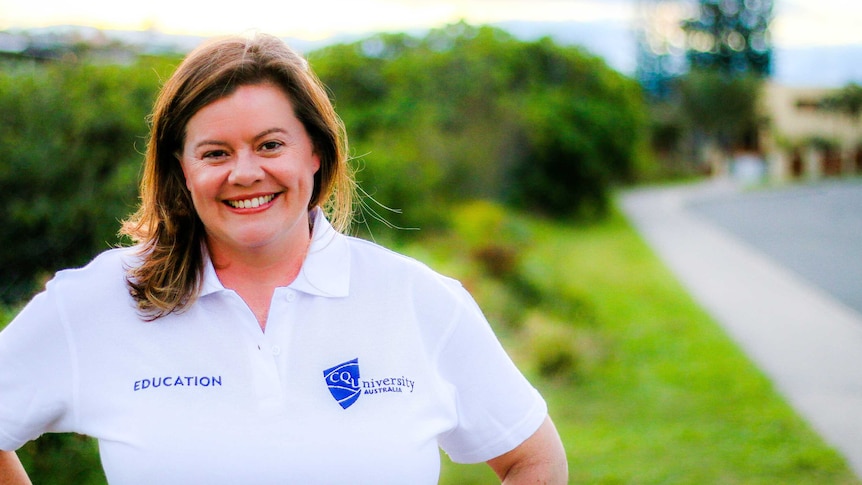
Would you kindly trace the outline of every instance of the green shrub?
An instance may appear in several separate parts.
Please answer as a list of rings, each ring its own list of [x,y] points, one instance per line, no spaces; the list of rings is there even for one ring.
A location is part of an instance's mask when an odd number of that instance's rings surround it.
[[[528,247],[530,237],[527,229],[510,210],[497,203],[485,200],[476,200],[453,207],[451,215],[452,232],[465,247],[473,260],[477,262],[487,275],[500,279],[513,278],[518,270],[521,253]]]
[[[585,378],[595,366],[602,362],[608,352],[598,333],[589,329],[577,326],[577,322],[568,322],[559,320],[539,311],[533,311],[525,318],[523,345],[519,353],[542,378],[568,383]]]
[[[311,64],[333,93],[334,101],[350,133],[354,154],[360,158],[359,178],[364,188],[382,204],[404,210],[396,225],[426,228],[440,228],[450,203],[476,199],[502,201],[554,216],[595,216],[604,213],[611,184],[636,178],[639,170],[646,165],[647,126],[646,109],[636,82],[610,69],[604,61],[576,47],[562,47],[547,39],[527,43],[493,27],[474,27],[461,23],[430,31],[423,39],[401,34],[381,34],[347,45],[331,46],[309,54]]]
[[[101,485],[107,483],[101,465],[96,440],[85,436],[69,433],[51,433],[43,435],[36,440],[28,442],[17,452],[31,480],[35,484],[68,485]]]
[[[4,120],[0,127],[0,204],[5,208],[0,215],[0,240],[10,242],[0,254],[0,301],[12,302],[27,296],[37,287],[37,277],[48,275],[61,268],[83,264],[98,252],[117,242],[118,221],[134,209],[137,198],[137,181],[148,128],[146,121],[158,84],[157,70],[162,61],[149,60],[130,66],[71,64],[49,64],[0,72],[0,107]]]

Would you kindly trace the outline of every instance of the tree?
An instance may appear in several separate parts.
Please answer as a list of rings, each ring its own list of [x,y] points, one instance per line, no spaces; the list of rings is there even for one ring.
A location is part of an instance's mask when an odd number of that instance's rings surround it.
[[[855,83],[849,83],[834,94],[824,97],[819,104],[819,108],[844,114],[851,118],[853,121],[858,123],[862,117],[862,86]]]
[[[772,66],[772,50],[768,32],[772,16],[773,4],[772,0],[699,0],[699,9],[697,18],[684,22],[683,28],[687,32],[688,42],[687,58],[692,69],[714,69],[728,74],[751,73],[761,76],[770,75]]]
[[[654,125],[653,141],[660,145],[671,161],[680,154],[682,159],[694,161],[685,164],[699,171],[705,167],[704,148],[710,146],[718,149],[726,155],[736,150],[757,150],[760,119],[758,109],[763,80],[770,75],[772,67],[772,46],[768,38],[773,6],[772,0],[699,0],[696,17],[681,22],[686,36],[686,56],[689,70],[674,81],[673,94],[662,99],[660,104],[654,103],[653,110],[661,116]],[[667,150],[668,143],[676,143],[685,150]]]
[[[138,174],[147,132],[146,117],[158,86],[153,64],[147,63],[131,66],[100,66],[81,64],[49,64],[4,70],[0,77],[0,109],[5,119],[0,129],[0,203],[5,208],[0,215],[0,239],[8,244],[0,252],[0,301],[12,302],[26,297],[38,287],[37,278],[50,276],[57,269],[84,264],[98,252],[116,244],[119,221],[133,210],[136,200]]]
[[[749,139],[758,129],[758,100],[761,93],[762,82],[757,76],[741,74],[732,76],[716,70],[696,70],[691,72],[680,81],[680,88],[683,111],[687,123],[695,132],[695,138],[705,138],[715,143],[726,152],[739,148],[751,148],[754,143]]]
[[[532,44],[525,58],[539,60],[534,72],[555,73],[544,79],[540,75],[537,83],[521,100],[518,110],[525,139],[523,154],[514,169],[509,195],[519,205],[557,216],[595,217],[603,215],[607,208],[608,189],[612,184],[634,180],[638,175],[645,146],[647,121],[644,101],[636,82],[610,69],[599,59],[584,56],[580,51],[555,48],[550,42]]]

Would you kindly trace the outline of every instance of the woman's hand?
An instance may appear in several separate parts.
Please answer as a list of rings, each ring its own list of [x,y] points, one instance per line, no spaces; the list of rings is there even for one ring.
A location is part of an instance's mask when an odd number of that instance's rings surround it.
[[[15,452],[13,451],[0,451],[0,485],[32,485],[31,482]]]
[[[505,485],[526,484],[535,484],[560,485],[568,483],[568,469],[565,451],[558,433],[549,416],[535,433],[520,445],[511,451],[488,461],[488,465],[492,468]]]

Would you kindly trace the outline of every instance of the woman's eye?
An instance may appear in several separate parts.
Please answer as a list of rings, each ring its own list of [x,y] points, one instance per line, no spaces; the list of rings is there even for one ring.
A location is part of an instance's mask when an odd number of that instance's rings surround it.
[[[266,151],[272,151],[277,149],[281,147],[283,143],[276,141],[270,141],[263,143],[261,146],[261,150]]]
[[[212,151],[208,151],[203,154],[202,159],[216,159],[223,158],[227,156],[227,152],[223,150],[214,150]]]

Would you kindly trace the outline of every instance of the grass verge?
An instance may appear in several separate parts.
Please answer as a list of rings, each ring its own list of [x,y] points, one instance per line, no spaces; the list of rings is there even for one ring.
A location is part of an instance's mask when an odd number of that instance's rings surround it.
[[[520,265],[521,274],[540,295],[537,311],[542,312],[555,299],[578,303],[569,305],[573,339],[585,335],[591,343],[574,348],[593,348],[588,356],[575,359],[588,362],[567,377],[546,378],[537,373],[533,355],[543,350],[529,347],[516,331],[500,331],[515,358],[548,400],[551,412],[566,445],[572,483],[607,484],[860,484],[843,460],[787,404],[772,385],[693,300],[620,215],[615,213],[607,222],[585,227],[528,221],[533,240]],[[447,484],[490,483],[494,476],[477,464],[476,468],[450,465],[444,457],[443,481]],[[565,315],[555,312],[557,322]]]

